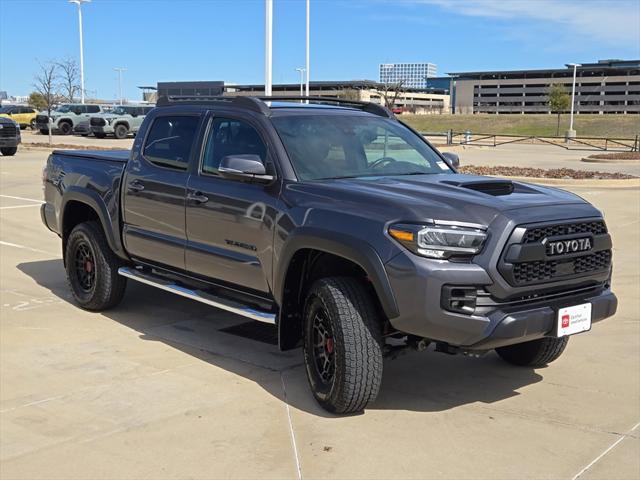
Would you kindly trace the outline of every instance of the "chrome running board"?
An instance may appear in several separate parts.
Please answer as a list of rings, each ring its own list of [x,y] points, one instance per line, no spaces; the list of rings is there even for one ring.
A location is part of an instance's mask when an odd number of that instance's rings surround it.
[[[249,307],[233,300],[222,297],[206,291],[190,289],[173,281],[129,267],[122,267],[117,271],[120,275],[145,284],[224,310],[233,313],[258,321],[273,324],[275,324],[276,314],[263,311]]]

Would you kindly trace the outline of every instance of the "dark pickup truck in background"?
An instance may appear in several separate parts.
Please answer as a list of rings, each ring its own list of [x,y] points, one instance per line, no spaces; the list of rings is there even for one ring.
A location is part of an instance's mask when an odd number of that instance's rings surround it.
[[[115,306],[123,297],[127,279],[142,282],[255,320],[275,324],[282,350],[302,346],[308,379],[315,398],[327,410],[340,413],[359,411],[376,398],[382,378],[383,357],[408,346],[422,350],[431,342],[439,352],[479,355],[494,349],[506,362],[531,368],[547,364],[561,355],[571,334],[589,330],[592,324],[616,313],[617,301],[610,288],[612,245],[602,214],[579,196],[557,189],[493,178],[456,174],[455,156],[440,153],[386,109],[375,104],[327,99],[221,97],[205,99],[163,98],[145,119],[130,152],[53,151],[44,172],[45,194],[42,217],[46,226],[61,236],[65,266],[75,301],[86,310],[101,310]]]

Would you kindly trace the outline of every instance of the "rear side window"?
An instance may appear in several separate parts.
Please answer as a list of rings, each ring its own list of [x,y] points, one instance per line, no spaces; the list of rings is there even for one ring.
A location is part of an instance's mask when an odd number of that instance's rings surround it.
[[[100,111],[100,107],[96,105],[90,105],[86,107],[87,111],[87,113],[99,113]]]
[[[187,168],[195,135],[200,117],[192,116],[163,116],[155,119],[149,131],[143,153],[146,159],[152,163],[162,167],[180,170],[186,170]]]
[[[223,118],[214,118],[206,143],[202,165],[202,173],[217,174],[220,163],[223,157],[231,155],[240,155],[251,154],[259,156],[263,164],[265,164],[267,148],[255,128],[243,121]]]

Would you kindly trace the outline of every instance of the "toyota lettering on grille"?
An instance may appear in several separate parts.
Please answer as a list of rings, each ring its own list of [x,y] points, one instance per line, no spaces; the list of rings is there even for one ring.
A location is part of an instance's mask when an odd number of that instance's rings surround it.
[[[551,241],[547,243],[547,254],[551,256],[575,253],[588,251],[592,249],[592,240],[589,236],[584,238],[580,238],[567,240]]]

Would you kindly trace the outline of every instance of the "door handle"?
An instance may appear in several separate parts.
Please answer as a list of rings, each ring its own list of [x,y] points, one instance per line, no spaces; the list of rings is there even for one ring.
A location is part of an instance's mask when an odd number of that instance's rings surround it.
[[[128,187],[127,187],[129,191],[134,192],[139,192],[143,190],[144,190],[145,186],[140,181],[136,180],[132,181],[134,182],[129,183]]]
[[[205,195],[198,191],[197,192],[189,193],[187,196],[187,200],[194,203],[199,204],[203,204],[208,202],[209,198]]]

